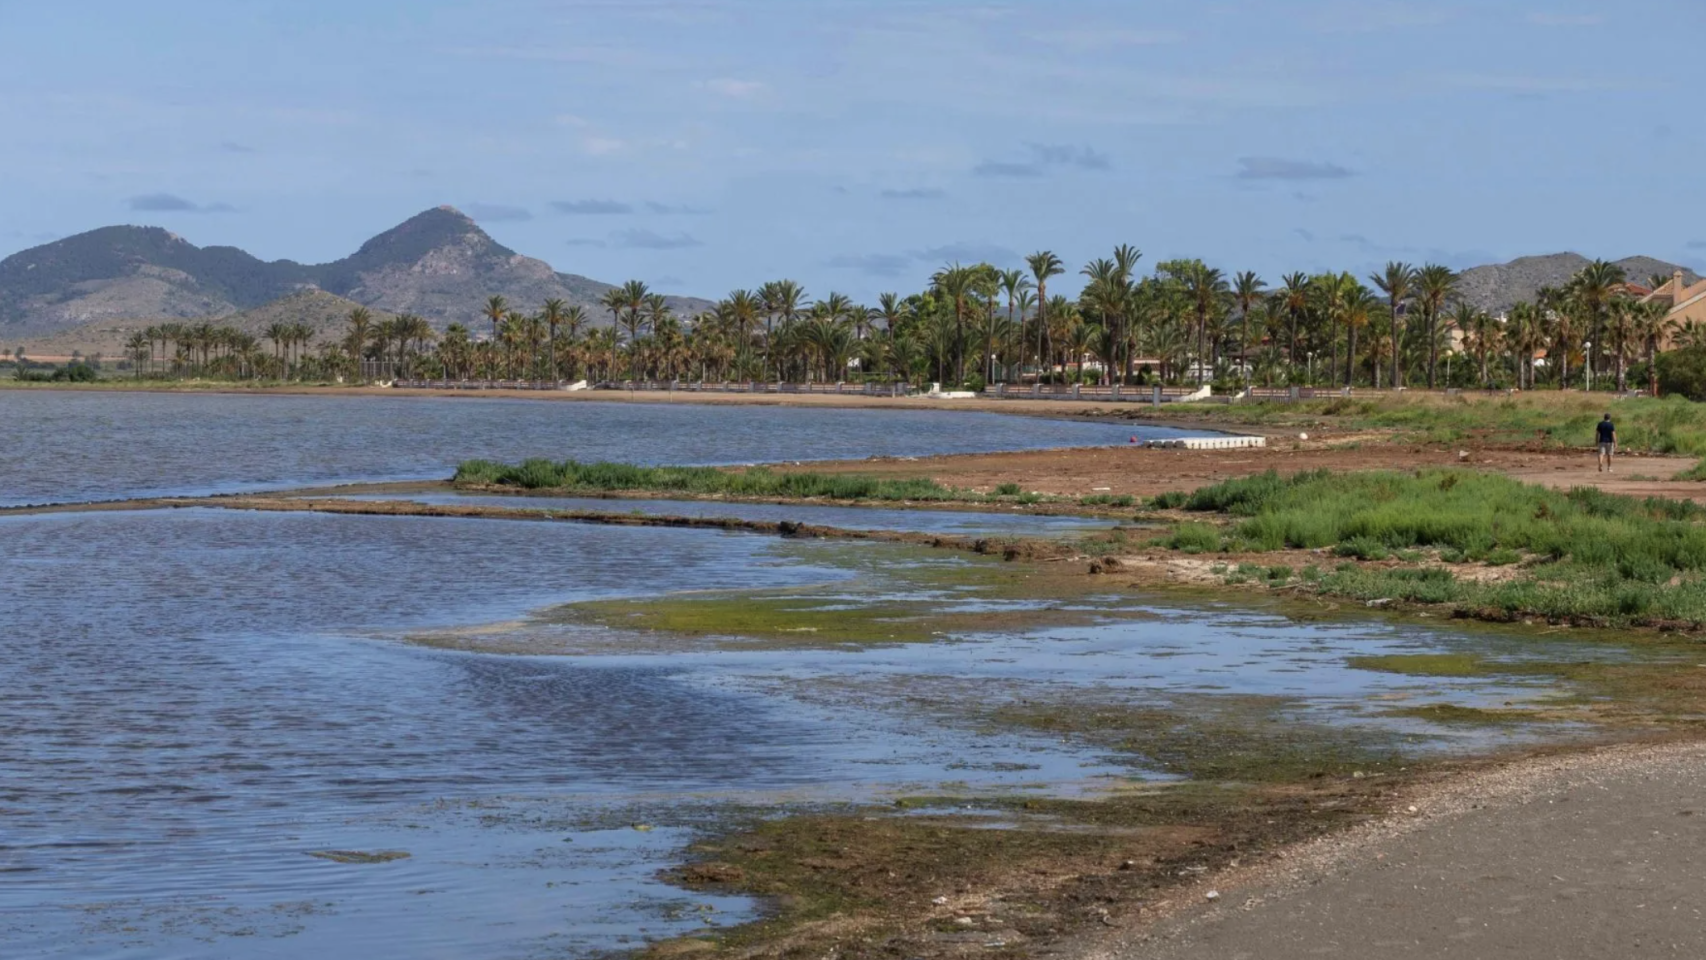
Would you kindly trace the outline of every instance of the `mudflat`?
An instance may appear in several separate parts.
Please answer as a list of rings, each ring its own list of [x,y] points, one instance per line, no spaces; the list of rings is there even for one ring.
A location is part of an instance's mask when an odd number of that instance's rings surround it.
[[[1581,754],[1536,758],[1468,776],[1397,811],[1396,816],[1333,838],[1295,848],[1276,863],[1242,877],[1224,875],[1179,893],[1191,905],[1162,922],[1079,944],[1066,955],[1087,960],[1282,960],[1325,957],[1386,958],[1508,957],[1517,960],[1576,958],[1698,957],[1706,950],[1706,821],[1706,743],[1612,747]]]

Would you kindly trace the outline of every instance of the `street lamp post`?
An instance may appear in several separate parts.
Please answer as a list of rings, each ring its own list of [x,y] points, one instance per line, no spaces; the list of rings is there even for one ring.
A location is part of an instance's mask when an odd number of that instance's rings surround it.
[[[1592,379],[1593,375],[1592,354],[1592,350],[1593,344],[1585,340],[1583,345],[1586,388],[1588,392],[1592,392]]]
[[[1306,371],[1306,378],[1308,385],[1313,386],[1313,380],[1312,365],[1315,352],[1310,350],[1307,354]]]

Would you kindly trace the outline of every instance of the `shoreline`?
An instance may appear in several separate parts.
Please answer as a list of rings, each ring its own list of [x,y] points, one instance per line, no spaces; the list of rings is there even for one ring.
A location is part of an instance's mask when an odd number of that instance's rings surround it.
[[[1396,798],[1385,815],[1334,834],[1290,845],[1268,862],[1224,871],[1194,884],[1193,895],[1153,911],[1138,925],[1079,938],[1058,951],[1072,960],[1168,960],[1228,949],[1227,941],[1267,944],[1262,956],[1282,960],[1324,952],[1293,939],[1301,922],[1317,929],[1325,926],[1320,912],[1342,903],[1339,914],[1358,913],[1390,933],[1391,914],[1439,914],[1421,921],[1439,941],[1459,940],[1446,932],[1464,929],[1455,914],[1472,913],[1485,905],[1465,896],[1411,906],[1388,902],[1370,916],[1367,894],[1356,896],[1356,884],[1387,879],[1395,887],[1409,883],[1404,873],[1422,869],[1406,861],[1449,844],[1447,855],[1461,871],[1461,860],[1484,858],[1475,868],[1510,870],[1509,858],[1529,858],[1523,841],[1488,837],[1497,850],[1465,845],[1464,835],[1499,819],[1532,820],[1525,808],[1536,806],[1550,816],[1576,792],[1606,793],[1638,783],[1637,796],[1648,794],[1647,783],[1678,779],[1678,768],[1697,768],[1706,754],[1706,738],[1693,733],[1607,744],[1586,744],[1490,761],[1419,786]],[[1514,908],[1493,911],[1508,926],[1502,932],[1538,956],[1550,957],[1567,942],[1580,945],[1580,931],[1536,936]],[[1533,879],[1519,873],[1505,878],[1553,889],[1588,879],[1548,874]],[[1637,912],[1644,904],[1630,903],[1621,924],[1638,938],[1653,933]],[[1628,853],[1610,849],[1628,842],[1623,836],[1605,841],[1591,834],[1584,843],[1605,845],[1606,864]],[[1662,868],[1685,872],[1690,853],[1685,849]],[[1644,884],[1623,893],[1645,900],[1650,893]],[[1623,808],[1632,820],[1651,812]],[[1674,817],[1665,800],[1648,801]],[[1616,913],[1617,907],[1596,906],[1595,914]],[[1447,878],[1433,873],[1425,877],[1443,885]],[[1312,909],[1306,921],[1299,921],[1296,911]],[[1274,926],[1290,927],[1277,941]],[[1296,902],[1312,895],[1316,902],[1305,906]],[[1212,899],[1199,891],[1216,890]]]
[[[882,809],[868,806],[845,812],[785,811],[781,817],[705,835],[684,865],[668,874],[689,890],[744,892],[768,899],[800,876],[764,874],[748,847],[784,852],[786,862],[806,862],[824,839],[861,846],[860,868],[899,864],[884,858],[930,836],[971,885],[921,915],[894,902],[878,911],[844,916],[845,928],[784,910],[715,942],[753,956],[773,956],[799,945],[823,945],[849,932],[889,930],[924,956],[949,955],[954,941],[941,939],[970,915],[977,930],[1013,930],[1019,922],[1043,923],[1024,942],[1087,950],[1086,957],[1101,957],[1108,936],[1137,936],[1204,912],[1205,891],[1242,891],[1336,865],[1476,801],[1487,783],[1519,782],[1528,770],[1591,769],[1601,756],[1619,757],[1669,744],[1698,745],[1698,734],[1691,728],[1657,730],[1636,718],[1607,715],[1588,743],[1519,745],[1479,757],[1413,761],[1404,769],[1353,777],[1345,767],[1319,781],[1290,779],[1290,773],[1232,789],[1212,779],[1120,790],[1085,800],[968,796],[954,800],[1022,819],[1014,831],[977,830],[949,817],[880,816]],[[659,516],[529,507],[524,496],[512,507],[233,495],[214,498],[169,498],[98,505],[103,510],[198,508],[682,527],[789,537],[883,541],[1040,563],[1084,584],[1109,582],[1092,569],[1060,567],[1057,562],[1087,559],[1076,547],[1051,540],[855,530],[778,521]],[[711,945],[702,936],[652,944],[643,955],[660,957]],[[1045,904],[1046,923],[1011,913],[1007,902]],[[1035,869],[1075,877],[1066,888],[1019,876]],[[1263,591],[1276,601],[1337,610],[1333,603]],[[1353,616],[1410,616],[1404,610],[1364,610],[1357,604]],[[1103,912],[1086,921],[1074,913],[1087,902]],[[1225,597],[1230,588],[1202,586],[1205,596]],[[1067,843],[1073,829],[1096,839]],[[1085,736],[1087,731],[1069,725],[1061,736]],[[1161,584],[1136,578],[1140,591]]]
[[[1174,419],[1160,413],[1131,417],[1131,413],[1154,409],[1143,403],[1087,400],[988,399],[951,399],[920,397],[881,397],[852,394],[742,394],[738,393],[596,390],[570,392],[523,390],[445,390],[359,386],[271,385],[246,387],[223,383],[187,384],[54,384],[16,383],[0,379],[0,393],[9,390],[96,394],[115,393],[150,393],[241,396],[322,396],[356,398],[494,399],[576,403],[595,402],[716,406],[801,407],[851,409],[934,410],[1007,414],[1048,419],[1101,422],[1259,436],[1266,435],[1260,428],[1207,424],[1193,417]]]

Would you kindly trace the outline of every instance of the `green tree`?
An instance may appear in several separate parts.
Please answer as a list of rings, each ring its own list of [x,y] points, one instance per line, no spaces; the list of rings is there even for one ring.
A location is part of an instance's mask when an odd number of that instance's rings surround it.
[[[1417,277],[1417,269],[1407,263],[1390,260],[1382,273],[1371,275],[1370,279],[1387,297],[1391,320],[1390,336],[1391,340],[1390,360],[1391,366],[1390,386],[1395,389],[1403,386],[1401,364],[1402,314]]]
[[[1037,322],[1038,344],[1037,355],[1039,364],[1038,379],[1040,384],[1049,351],[1046,340],[1049,329],[1048,307],[1051,301],[1047,293],[1048,280],[1065,273],[1063,261],[1051,251],[1044,250],[1031,254],[1026,260],[1036,286],[1038,305]]]
[[[1457,297],[1458,275],[1446,266],[1428,263],[1417,272],[1414,282],[1417,299],[1422,308],[1428,357],[1427,382],[1430,390],[1435,388],[1441,324],[1446,306]]]
[[[1248,361],[1248,348],[1251,341],[1250,328],[1250,317],[1253,310],[1263,301],[1265,284],[1254,271],[1242,271],[1236,275],[1233,284],[1233,297],[1239,311],[1241,327],[1240,338],[1240,363],[1246,386],[1250,386],[1252,379],[1252,371]]]

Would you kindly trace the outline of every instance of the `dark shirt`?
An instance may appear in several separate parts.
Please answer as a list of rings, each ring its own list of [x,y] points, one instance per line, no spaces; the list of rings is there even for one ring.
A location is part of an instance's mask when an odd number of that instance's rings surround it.
[[[1603,420],[1597,424],[1597,438],[1599,443],[1611,443],[1615,442],[1615,428],[1612,422]]]

